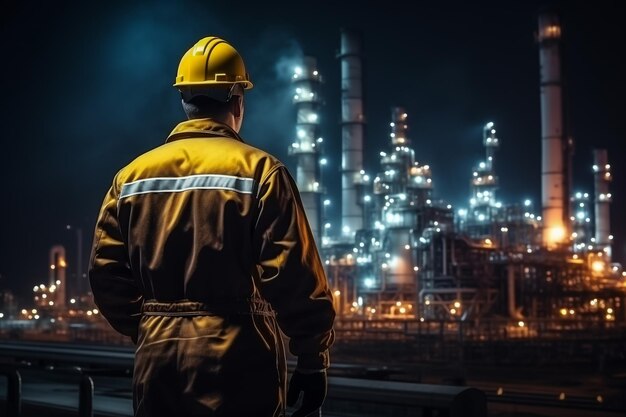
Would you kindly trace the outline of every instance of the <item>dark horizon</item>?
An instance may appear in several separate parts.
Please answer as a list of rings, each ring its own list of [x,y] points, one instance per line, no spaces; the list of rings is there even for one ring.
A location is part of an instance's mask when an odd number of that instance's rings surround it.
[[[10,4],[2,17],[2,45],[6,59],[2,71],[6,84],[2,110],[4,150],[0,156],[1,174],[8,191],[2,205],[0,244],[0,287],[27,298],[33,285],[47,280],[49,248],[58,243],[74,244],[75,235],[66,231],[67,224],[82,228],[86,259],[97,210],[115,172],[139,154],[161,144],[173,127],[184,118],[176,89],[171,86],[180,57],[198,38],[215,33],[232,42],[243,56],[256,87],[247,96],[243,138],[249,143],[273,153],[295,173],[295,159],[286,154],[295,132],[295,115],[291,100],[289,76],[294,59],[305,53],[317,57],[320,71],[325,80],[322,130],[329,162],[323,174],[332,202],[331,217],[339,218],[339,188],[334,179],[340,167],[340,100],[338,51],[341,26],[362,31],[365,79],[366,150],[365,165],[369,174],[378,172],[378,152],[387,149],[391,106],[405,106],[409,115],[410,139],[419,161],[432,166],[436,197],[447,200],[457,208],[467,204],[472,167],[483,155],[481,128],[487,121],[495,121],[502,146],[495,157],[502,202],[511,204],[529,198],[540,206],[540,129],[538,52],[534,37],[537,11],[546,1],[417,4],[417,15],[404,8],[364,7],[310,3],[302,7],[290,2],[268,8],[264,3],[240,4],[240,8],[197,1],[181,3],[149,2],[90,4],[70,2],[60,5]],[[593,193],[592,148],[607,148],[613,172],[611,218],[614,261],[626,263],[626,176],[621,161],[626,160],[625,127],[626,66],[623,57],[625,9],[619,2],[551,2],[559,7],[565,29],[564,51],[567,127],[575,142],[573,189]],[[68,272],[75,269],[70,251]]]

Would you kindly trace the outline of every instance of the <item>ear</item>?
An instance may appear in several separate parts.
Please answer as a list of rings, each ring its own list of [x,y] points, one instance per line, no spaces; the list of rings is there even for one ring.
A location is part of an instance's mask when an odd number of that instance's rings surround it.
[[[242,97],[237,95],[238,96],[233,96],[231,100],[232,106],[231,111],[233,114],[235,118],[240,118],[242,114],[241,115],[242,111],[243,101]]]

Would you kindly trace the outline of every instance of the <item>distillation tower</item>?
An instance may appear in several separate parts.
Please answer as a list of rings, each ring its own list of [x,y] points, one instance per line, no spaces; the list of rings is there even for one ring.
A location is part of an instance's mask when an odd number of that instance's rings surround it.
[[[296,108],[296,138],[289,148],[289,154],[297,157],[296,181],[307,217],[316,242],[321,246],[321,196],[322,190],[320,177],[321,145],[323,140],[320,136],[320,107],[322,103],[319,91],[319,86],[322,80],[314,57],[304,56],[301,65],[295,66],[292,82],[295,87],[293,101]]]
[[[594,171],[595,207],[595,245],[598,250],[603,252],[608,262],[610,262],[612,254],[611,249],[611,241],[613,237],[610,232],[610,204],[612,200],[612,195],[609,191],[609,184],[612,180],[611,167],[608,161],[607,153],[606,149],[596,149],[593,154],[594,158],[593,173]]]
[[[50,299],[45,301],[51,306],[55,306],[60,309],[64,308],[66,304],[66,286],[67,288],[66,272],[67,266],[65,248],[61,245],[55,245],[50,249],[49,256],[49,284],[47,288],[50,293]]]

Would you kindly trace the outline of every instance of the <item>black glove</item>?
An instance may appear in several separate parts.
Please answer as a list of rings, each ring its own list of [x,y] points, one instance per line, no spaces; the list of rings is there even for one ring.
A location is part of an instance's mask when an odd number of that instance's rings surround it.
[[[296,369],[291,378],[287,394],[287,405],[294,406],[298,400],[301,391],[303,395],[302,405],[290,417],[297,417],[316,416],[321,415],[320,409],[325,399],[327,390],[327,376],[325,370],[310,373],[301,372]]]

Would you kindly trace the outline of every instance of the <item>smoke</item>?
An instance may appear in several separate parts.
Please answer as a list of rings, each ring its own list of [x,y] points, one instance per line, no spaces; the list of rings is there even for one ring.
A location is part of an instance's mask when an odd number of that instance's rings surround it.
[[[255,86],[246,98],[246,113],[242,135],[247,142],[269,152],[288,165],[287,149],[292,140],[294,133],[293,128],[295,121],[295,110],[292,103],[293,92],[290,84],[294,67],[301,63],[303,55],[301,46],[290,33],[275,30],[271,30],[262,34],[250,52],[246,51],[245,58],[249,73]]]

